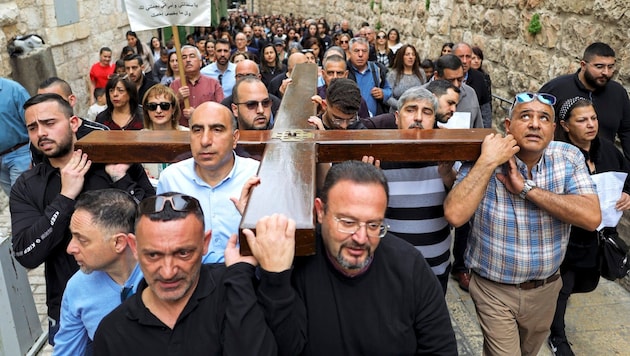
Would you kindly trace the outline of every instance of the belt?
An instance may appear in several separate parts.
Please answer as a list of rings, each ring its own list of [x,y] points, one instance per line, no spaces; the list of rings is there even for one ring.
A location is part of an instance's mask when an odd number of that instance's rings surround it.
[[[1,152],[0,151],[0,156],[13,152],[20,148],[29,143],[28,140],[27,142],[19,143],[12,147],[8,149]]]
[[[522,283],[516,284],[502,283],[500,282],[490,281],[495,283],[504,285],[513,286],[519,289],[524,290],[529,290],[538,288],[555,281],[561,277],[560,273],[556,272],[551,276],[545,279],[535,280],[530,280]],[[475,272],[474,273],[481,278],[488,280],[488,279],[481,276]]]

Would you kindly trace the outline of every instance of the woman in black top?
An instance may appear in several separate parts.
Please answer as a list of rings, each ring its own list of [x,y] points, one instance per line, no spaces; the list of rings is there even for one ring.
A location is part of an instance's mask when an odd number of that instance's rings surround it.
[[[558,355],[574,355],[566,338],[564,317],[569,296],[573,293],[586,293],[595,289],[600,277],[598,265],[598,232],[586,230],[572,226],[568,245],[564,260],[560,268],[563,285],[558,297],[556,310],[552,324],[549,340],[550,347]],[[591,174],[613,171],[630,173],[630,167],[621,152],[610,141],[598,138],[598,119],[592,102],[586,98],[575,97],[565,101],[559,110],[558,123],[562,127],[564,136],[558,139],[574,145],[580,149],[584,155],[586,164]],[[620,198],[616,203],[616,209],[621,211],[630,209],[630,179],[627,178]],[[605,227],[606,232],[614,232],[616,227]]]

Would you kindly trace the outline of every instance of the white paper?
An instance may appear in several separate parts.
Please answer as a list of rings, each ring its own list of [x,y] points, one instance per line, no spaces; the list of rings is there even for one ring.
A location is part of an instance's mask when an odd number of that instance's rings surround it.
[[[471,112],[454,112],[453,116],[445,123],[438,122],[437,124],[439,128],[456,129],[467,129],[471,128]]]
[[[184,26],[211,26],[211,2],[208,0],[201,0],[197,1],[193,0],[125,0],[125,2],[131,30],[136,31],[148,30],[175,25]]]
[[[597,174],[591,176],[596,186],[602,214],[602,221],[600,225],[597,229],[598,231],[605,227],[616,227],[624,211],[615,210],[615,203],[620,199],[627,173],[621,172],[605,172]]]

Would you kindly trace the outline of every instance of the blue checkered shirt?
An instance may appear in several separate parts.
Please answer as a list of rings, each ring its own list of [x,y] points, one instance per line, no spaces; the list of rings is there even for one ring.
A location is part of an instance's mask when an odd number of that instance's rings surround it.
[[[504,168],[499,167],[491,177],[485,194],[475,212],[471,221],[472,226],[465,255],[465,265],[484,278],[501,283],[516,284],[531,280],[547,278],[558,270],[563,259],[569,239],[570,225],[553,217],[529,201],[509,192],[495,175]],[[553,141],[549,144],[540,160],[532,169],[532,179],[538,187],[559,194],[596,194],[595,186],[588,172],[582,153],[574,146],[565,143]],[[472,163],[465,163],[459,171],[456,184],[464,178],[472,167]],[[527,165],[516,157],[517,167],[523,176],[527,178]]]

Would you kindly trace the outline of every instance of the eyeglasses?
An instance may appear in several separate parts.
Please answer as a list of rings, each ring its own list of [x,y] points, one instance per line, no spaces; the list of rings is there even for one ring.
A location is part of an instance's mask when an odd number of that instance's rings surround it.
[[[349,41],[345,40],[340,40],[339,43],[343,43],[341,44],[345,43],[349,43]]]
[[[247,109],[249,110],[253,110],[257,109],[260,104],[263,108],[267,108],[271,106],[272,102],[271,99],[267,98],[260,101],[252,100],[244,102],[238,103],[234,103],[237,105],[246,105]]]
[[[124,287],[121,292],[121,303],[123,302],[133,295],[133,287]]]
[[[164,111],[169,110],[173,104],[168,102],[161,102],[159,103],[146,103],[145,105],[148,111],[156,111],[158,107],[158,106]]]
[[[333,218],[336,222],[337,226],[337,231],[348,234],[354,234],[358,231],[364,226],[366,227],[366,235],[370,238],[383,238],[387,233],[389,226],[380,222],[361,222],[353,220],[346,218],[339,218],[333,216]]]
[[[386,37],[386,35],[378,35],[377,38],[380,39],[385,39]]]
[[[218,80],[221,86],[222,84],[223,74],[219,74],[218,76]]]
[[[607,64],[597,63],[593,64],[589,62],[585,62],[600,71],[607,69],[610,71],[614,71],[615,69],[616,64],[615,63],[611,64]]]
[[[138,207],[138,215],[148,215],[162,212],[164,209],[167,202],[170,203],[172,210],[182,212],[192,212],[200,209],[199,201],[195,198],[184,194],[176,194],[168,196],[160,195],[153,196],[142,200]]]
[[[338,127],[345,123],[347,126],[345,127],[348,127],[359,121],[358,113],[355,114],[354,117],[345,119],[343,118],[339,118],[329,113],[331,121],[334,125]]]
[[[544,93],[523,92],[516,94],[515,99],[512,105],[512,109],[518,104],[531,102],[535,99],[544,104],[552,106],[556,104],[556,97],[550,94]]]

